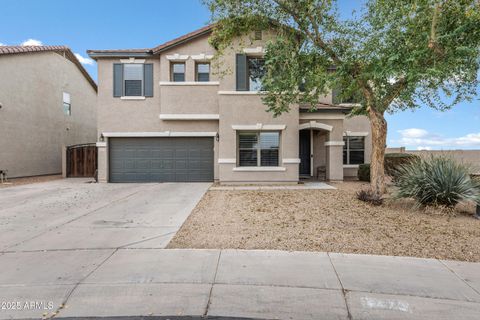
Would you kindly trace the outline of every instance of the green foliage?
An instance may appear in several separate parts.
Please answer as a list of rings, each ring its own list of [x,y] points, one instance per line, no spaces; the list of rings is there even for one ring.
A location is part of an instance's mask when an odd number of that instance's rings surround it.
[[[383,199],[381,196],[369,189],[367,190],[363,190],[359,191],[356,195],[358,200],[359,200],[378,206],[383,204]]]
[[[361,106],[353,111],[357,114],[361,114],[371,107],[381,113],[414,108],[423,103],[437,109],[446,109],[462,100],[474,98],[478,82],[480,34],[480,3],[476,0],[424,0],[408,1],[386,0],[365,0],[362,10],[352,14],[350,19],[340,19],[335,0],[203,0],[212,12],[212,20],[217,24],[210,42],[222,53],[239,35],[247,35],[255,30],[273,28],[277,34],[267,45],[266,61],[267,73],[263,81],[264,89],[269,92],[264,96],[264,102],[275,115],[288,111],[291,105],[298,103],[314,106],[320,97],[331,88],[342,88],[341,99],[361,93]],[[300,84],[305,90],[299,90]]]
[[[409,163],[414,160],[418,158],[418,156],[412,154],[404,153],[391,153],[385,155],[385,162],[384,160],[385,170],[386,174],[390,176],[395,179],[398,173],[398,168],[403,165]]]
[[[357,175],[359,180],[361,181],[365,181],[370,182],[370,164],[360,164],[358,170]]]
[[[426,205],[442,205],[448,207],[453,207],[459,202],[468,200],[476,202],[480,204],[480,183],[470,178],[468,167],[462,164],[456,162],[451,158],[441,156],[439,157],[432,156],[427,158],[418,158],[407,164],[401,166],[395,184],[398,189],[397,196],[401,198],[414,198],[419,204]]]

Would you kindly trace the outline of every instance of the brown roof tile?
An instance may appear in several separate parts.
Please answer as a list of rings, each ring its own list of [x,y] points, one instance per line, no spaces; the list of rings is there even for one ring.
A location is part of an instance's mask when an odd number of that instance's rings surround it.
[[[90,84],[91,84],[95,91],[97,91],[97,85],[86,70],[75,56],[69,47],[65,46],[0,46],[0,55],[6,55],[27,53],[46,52],[54,52],[62,55],[76,65]]]

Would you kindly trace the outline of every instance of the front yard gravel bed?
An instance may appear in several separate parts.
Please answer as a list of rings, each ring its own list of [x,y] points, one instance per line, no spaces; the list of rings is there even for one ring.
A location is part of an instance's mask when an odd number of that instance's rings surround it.
[[[375,207],[355,199],[355,193],[366,185],[358,182],[345,182],[334,184],[337,190],[278,190],[256,191],[208,191],[168,246],[170,248],[270,249],[298,251],[319,251],[420,257],[469,261],[480,261],[480,220],[473,219],[474,205],[458,207],[454,215],[438,210],[426,210],[414,208],[412,202],[387,199],[383,206]]]

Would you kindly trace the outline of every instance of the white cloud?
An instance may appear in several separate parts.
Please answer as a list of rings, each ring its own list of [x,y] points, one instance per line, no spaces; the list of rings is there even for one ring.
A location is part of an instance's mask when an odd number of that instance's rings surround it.
[[[0,42],[0,46],[5,46],[7,45]]]
[[[423,146],[419,146],[418,145],[417,150],[432,150],[432,147]]]
[[[44,44],[40,41],[35,39],[29,39],[21,43],[22,46],[41,46]]]
[[[441,135],[433,133],[423,129],[413,128],[409,128],[411,129],[399,130],[400,135],[400,139],[394,141],[394,143],[411,148],[415,148],[419,150],[443,149],[454,148],[465,148],[480,147],[480,132],[476,133],[472,133],[458,137],[445,137]]]
[[[88,65],[93,65],[94,63],[94,61],[92,59],[81,56],[79,53],[75,53],[76,58],[79,60],[81,64]]]

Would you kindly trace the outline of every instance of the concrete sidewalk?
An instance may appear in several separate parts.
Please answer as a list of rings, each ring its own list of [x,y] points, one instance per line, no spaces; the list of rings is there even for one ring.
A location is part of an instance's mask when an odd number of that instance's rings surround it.
[[[265,319],[480,319],[480,263],[470,263],[401,257],[275,251],[138,249],[125,248],[121,249],[22,251],[6,253],[0,256],[0,301],[43,302],[45,309],[0,310],[0,318],[39,318],[44,314],[57,318],[99,316],[178,316],[235,317]],[[50,302],[54,309],[47,309]]]

